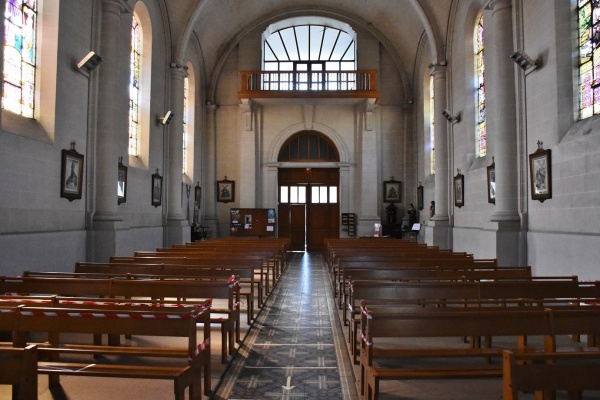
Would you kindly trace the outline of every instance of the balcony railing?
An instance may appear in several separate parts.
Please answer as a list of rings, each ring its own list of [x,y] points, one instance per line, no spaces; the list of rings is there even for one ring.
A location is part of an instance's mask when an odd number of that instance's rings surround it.
[[[241,89],[238,94],[238,98],[249,98],[320,97],[333,98],[337,97],[350,98],[375,98],[379,96],[376,83],[376,71],[370,70],[363,70],[359,71],[314,71],[310,72],[304,71],[241,71]]]

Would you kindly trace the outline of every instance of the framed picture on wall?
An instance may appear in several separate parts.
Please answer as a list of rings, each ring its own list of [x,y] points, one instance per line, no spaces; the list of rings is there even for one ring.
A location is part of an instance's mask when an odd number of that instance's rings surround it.
[[[120,157],[118,167],[118,185],[117,189],[118,199],[118,204],[126,203],[127,183],[127,166],[123,165],[122,161],[122,157]]]
[[[423,191],[423,187],[420,183],[417,188],[417,207],[419,210],[423,210],[424,206],[424,202],[423,198],[424,194]]]
[[[75,142],[71,142],[71,148],[68,150],[63,149],[61,153],[61,185],[60,196],[67,199],[71,202],[75,199],[81,199],[82,195],[83,179],[84,156],[75,150]]]
[[[196,205],[199,205],[201,201],[201,188],[198,181],[198,183],[195,187],[195,195],[194,200]]]
[[[224,180],[217,181],[217,201],[225,203],[233,202],[235,198],[235,182],[227,179],[226,175]]]
[[[495,203],[495,164],[493,156],[492,158],[492,163],[491,165],[487,167],[487,189],[488,203],[496,204]]]
[[[529,155],[530,185],[532,199],[542,202],[552,197],[551,162],[551,152],[542,148],[542,142],[538,140],[538,149],[533,153]]]
[[[457,174],[454,178],[454,194],[455,206],[460,208],[460,207],[464,206],[464,175],[460,173],[460,169],[458,169]]]
[[[156,207],[161,206],[162,200],[163,177],[158,174],[158,168],[155,174],[152,175],[152,189],[151,194],[152,192],[151,199],[152,205]]]
[[[393,180],[393,176],[392,179],[388,181],[384,181],[383,186],[383,202],[392,203],[401,202],[401,182]]]

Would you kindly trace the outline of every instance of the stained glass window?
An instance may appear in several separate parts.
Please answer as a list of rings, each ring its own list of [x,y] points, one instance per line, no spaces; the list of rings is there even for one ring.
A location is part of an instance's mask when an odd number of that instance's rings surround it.
[[[5,109],[28,118],[34,118],[35,81],[36,69],[36,40],[37,18],[37,0],[7,0],[5,6],[4,72],[2,106]]]
[[[141,66],[142,48],[142,30],[136,15],[134,15],[132,20],[131,39],[132,49],[131,53],[130,68],[131,73],[130,80],[130,95],[129,118],[129,146],[128,155],[139,156],[140,115],[140,111],[139,107],[140,103]]]
[[[188,99],[189,81],[188,77],[184,77],[184,87],[183,110],[183,139],[182,143],[183,149],[183,168],[182,172],[187,175],[188,169],[187,163],[188,157],[188,153],[187,155],[188,147]]]
[[[430,155],[431,153],[430,164],[430,172],[432,175],[435,174],[435,120],[434,115],[435,117],[434,96],[434,81],[433,76],[431,76],[429,86],[430,116],[430,140],[431,148]]]
[[[578,0],[579,53],[579,86],[580,118],[584,119],[596,114],[600,113],[600,24],[600,2],[597,0]]]
[[[474,48],[475,56],[476,84],[476,134],[476,154],[478,157],[482,157],[486,155],[487,146],[485,106],[485,84],[484,75],[485,71],[484,56],[484,37],[483,16],[481,16],[478,21],[475,31],[475,44]]]

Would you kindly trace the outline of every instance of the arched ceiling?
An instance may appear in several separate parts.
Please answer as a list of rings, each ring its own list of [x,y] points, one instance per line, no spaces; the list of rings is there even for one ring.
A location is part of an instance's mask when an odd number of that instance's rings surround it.
[[[445,63],[444,49],[450,9],[454,0],[190,0],[163,0],[169,20],[174,47],[174,60],[181,61],[181,55],[192,40],[197,42],[205,70],[203,75],[210,80],[219,69],[223,59],[234,45],[248,32],[258,25],[262,27],[284,18],[301,15],[323,15],[339,19],[354,26],[358,25],[374,34],[388,49],[404,78],[412,78],[414,66],[420,41],[423,37],[427,38],[429,55],[425,55],[432,62]]]

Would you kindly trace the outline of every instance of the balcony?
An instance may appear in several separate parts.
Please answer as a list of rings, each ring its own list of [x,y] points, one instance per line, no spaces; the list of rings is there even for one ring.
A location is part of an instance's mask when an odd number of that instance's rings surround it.
[[[280,99],[348,99],[352,100],[369,99],[376,99],[380,96],[377,87],[376,71],[370,70],[358,70],[356,71],[321,71],[315,72],[297,71],[241,71],[241,89],[238,93],[238,99],[253,99],[257,100]]]

